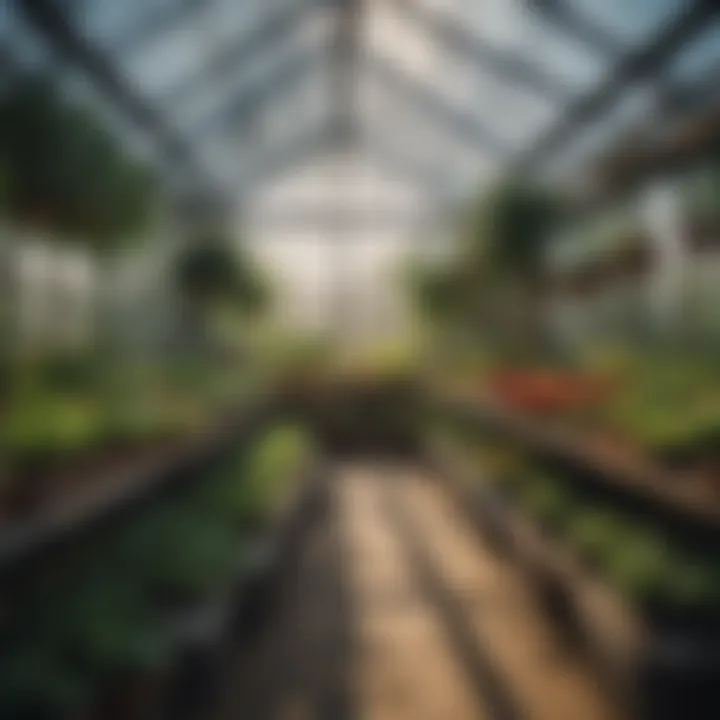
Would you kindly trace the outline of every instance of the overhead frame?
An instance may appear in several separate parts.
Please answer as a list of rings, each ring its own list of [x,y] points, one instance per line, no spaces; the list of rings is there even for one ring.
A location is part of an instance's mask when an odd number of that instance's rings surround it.
[[[138,51],[162,34],[171,31],[185,19],[200,11],[206,6],[204,0],[176,0],[168,7],[162,7],[142,14],[141,18],[133,22],[131,27],[126,29],[111,43],[114,50],[119,53],[132,53]]]
[[[576,137],[579,131],[610,107],[630,84],[660,74],[673,57],[692,37],[700,32],[713,15],[717,14],[719,7],[713,0],[691,0],[672,21],[665,24],[643,45],[627,52],[621,57],[605,81],[582,96],[569,107],[552,127],[535,141],[529,150],[519,153],[512,169],[519,174],[533,170],[571,137]]]
[[[528,59],[492,46],[490,42],[478,36],[453,20],[423,6],[415,0],[392,0],[393,4],[408,20],[427,29],[447,52],[462,57],[476,66],[506,82],[510,86],[529,91],[543,99],[555,102],[564,102],[569,98],[570,90],[562,81],[539,68]]]
[[[159,112],[135,92],[105,53],[78,32],[69,16],[55,0],[19,0],[19,6],[27,20],[64,56],[81,67],[95,81],[97,85],[115,101],[135,123],[150,133],[158,142],[168,158],[184,167],[205,186],[216,186],[207,169],[202,167],[192,147],[168,126]]]
[[[511,168],[518,172],[532,171],[616,102],[631,83],[660,74],[673,56],[704,27],[719,8],[713,0],[694,0],[640,47],[621,53],[607,79],[575,100],[530,148],[517,153]],[[170,159],[179,163],[207,186],[222,191],[211,179],[207,168],[202,167],[192,142],[173,131],[160,110],[138,94],[115,65],[112,58],[78,31],[72,18],[56,0],[18,0],[23,14],[65,56],[82,67],[131,119],[150,133]],[[192,93],[195,83],[207,81],[245,62],[270,43],[286,35],[310,8],[334,7],[354,30],[337,32],[335,43],[337,117],[325,140],[334,146],[357,136],[354,94],[347,91],[355,82],[361,59],[356,27],[362,0],[298,0],[266,16],[244,41],[223,50],[190,80],[184,81],[160,100],[177,100]],[[509,87],[529,90],[551,101],[568,98],[568,88],[530,63],[526,58],[507,53],[474,36],[458,23],[420,6],[415,0],[394,0],[395,5],[409,18],[424,24],[449,52],[455,52],[507,82]],[[507,158],[506,151],[478,117],[450,105],[418,81],[393,68],[381,58],[366,58],[364,64],[375,76],[424,115],[473,146]],[[607,34],[592,25],[563,0],[527,0],[553,21],[596,49],[608,53],[621,44],[608,41]],[[215,122],[243,123],[273,95],[283,93],[301,73],[299,69],[283,68],[269,84],[267,76],[250,93],[231,100],[226,114]],[[266,160],[274,169],[295,162],[304,154],[279,150]],[[404,158],[405,175],[420,178],[419,184],[429,185],[422,161]],[[197,4],[189,0],[172,7],[174,19],[197,8]],[[159,10],[157,23],[147,21],[146,30],[159,25]],[[171,14],[170,9],[162,11],[167,21]]]
[[[251,30],[239,37],[236,43],[222,48],[190,77],[180,81],[164,93],[166,102],[171,105],[177,105],[191,96],[196,90],[246,64],[273,44],[286,38],[309,11],[327,6],[331,0],[293,0],[290,4],[268,13],[263,19],[259,20]]]
[[[623,51],[623,47],[617,38],[585,17],[567,0],[524,0],[530,11],[539,13],[545,19],[550,21],[587,47],[603,55],[615,57]]]

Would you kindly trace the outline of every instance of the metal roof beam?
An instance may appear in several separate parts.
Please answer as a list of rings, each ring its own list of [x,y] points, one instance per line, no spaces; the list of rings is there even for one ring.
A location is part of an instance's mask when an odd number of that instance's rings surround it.
[[[521,152],[513,165],[514,172],[524,173],[533,169],[544,160],[554,154],[568,139],[611,107],[631,83],[645,80],[662,73],[663,69],[681,48],[705,27],[707,23],[718,10],[715,0],[692,0],[669,22],[665,24],[644,44],[624,54],[606,80],[571,104],[558,121],[549,130],[536,140],[528,151]]]
[[[26,17],[62,55],[82,68],[94,81],[134,122],[152,135],[159,143],[169,159],[180,164],[206,185],[213,186],[208,173],[200,165],[191,147],[166,124],[158,112],[132,89],[108,57],[81,34],[56,0],[20,0],[20,6]]]
[[[551,21],[554,25],[563,30],[570,36],[581,42],[588,48],[604,56],[617,57],[624,50],[621,42],[613,35],[593,22],[572,6],[572,2],[567,0],[525,0],[529,10],[539,15],[541,20]]]
[[[323,151],[348,151],[346,129],[340,115],[336,115],[316,127],[297,133],[281,141],[267,140],[249,161],[250,170],[245,172],[239,193],[246,194],[256,189],[260,183],[272,180],[290,167],[297,166]],[[352,151],[373,161],[382,169],[395,174],[427,193],[438,196],[448,187],[444,179],[431,164],[399,148],[395,140],[376,133],[363,136]]]
[[[203,0],[176,0],[170,7],[161,7],[145,13],[118,37],[112,41],[112,47],[119,54],[131,54],[139,51],[163,34],[178,26],[182,21],[192,16],[207,5]]]
[[[326,150],[332,149],[337,142],[337,123],[331,118],[309,129],[305,129],[279,141],[275,139],[268,139],[248,158],[246,170],[241,174],[238,193],[244,195],[256,189],[262,183],[271,181],[291,167],[299,167],[314,156]]]
[[[569,94],[569,88],[556,77],[544,71],[530,60],[495,47],[486,40],[467,30],[464,26],[453,20],[423,6],[415,0],[392,0],[404,17],[424,27],[437,39],[447,53],[453,53],[496,76],[504,81],[551,101],[565,101]]]
[[[172,105],[176,105],[193,95],[195,91],[247,64],[255,57],[270,48],[276,43],[286,38],[295,29],[305,13],[312,9],[321,7],[327,4],[330,0],[294,0],[285,6],[268,13],[250,29],[242,34],[237,41],[218,50],[208,61],[189,77],[183,79],[164,93],[166,102]]]
[[[327,59],[327,54],[321,48],[303,48],[285,61],[281,62],[269,72],[262,75],[248,86],[244,86],[240,91],[225,102],[220,110],[214,111],[210,117],[203,120],[191,131],[192,136],[224,133],[235,128],[244,128],[259,111],[271,101],[291,89],[315,68],[322,69],[323,60]]]

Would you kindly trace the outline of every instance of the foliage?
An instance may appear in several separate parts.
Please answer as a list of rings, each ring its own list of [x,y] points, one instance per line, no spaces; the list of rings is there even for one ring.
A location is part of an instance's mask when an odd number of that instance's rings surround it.
[[[147,597],[140,586],[124,573],[118,573],[115,568],[107,567],[93,570],[78,583],[73,584],[65,593],[55,599],[56,610],[49,622],[58,624],[48,629],[50,636],[54,633],[69,658],[73,658],[89,672],[98,672],[105,675],[119,672],[152,670],[166,665],[170,656],[170,644]]]
[[[463,288],[459,280],[459,269],[452,264],[448,263],[442,265],[417,264],[410,271],[409,278],[413,295],[420,313],[432,321],[441,322],[451,321],[464,311],[463,303],[464,295]]]
[[[10,718],[31,718],[35,720],[61,720],[75,718],[88,701],[91,689],[82,674],[72,669],[51,649],[41,644],[31,645],[27,644],[0,664],[0,716]]]
[[[101,437],[96,408],[86,401],[57,396],[53,397],[45,395],[33,398],[25,398],[20,402],[6,409],[6,419],[0,441],[10,460],[11,466],[20,471],[31,466],[42,466],[65,459],[93,446]]]
[[[527,478],[521,490],[521,501],[526,509],[545,527],[554,531],[560,530],[567,521],[573,508],[570,495],[563,483],[553,478],[545,476]]]
[[[145,168],[129,159],[118,143],[90,109],[70,104],[50,80],[42,77],[29,77],[16,81],[0,100],[0,136],[3,140],[0,148],[7,170],[8,181],[6,191],[8,211],[13,218],[81,239],[98,250],[112,250],[121,241],[137,234],[148,221],[155,201],[154,179]]]
[[[196,238],[180,255],[177,261],[176,276],[179,289],[195,304],[205,307],[222,304],[228,304],[238,308],[249,314],[256,314],[265,309],[269,301],[268,289],[262,281],[258,271],[249,258],[242,255],[238,248],[232,246],[229,240],[216,236]]]
[[[156,596],[177,599],[195,599],[217,589],[230,577],[236,568],[238,536],[219,518],[203,512],[186,502],[171,505],[154,512],[134,524],[119,538],[117,548],[119,565],[131,571],[141,585]]]
[[[593,562],[602,564],[614,553],[621,552],[628,527],[628,523],[621,520],[611,509],[596,509],[578,506],[572,519],[568,524],[567,533],[568,540],[585,558]]]
[[[268,522],[289,487],[289,483],[297,479],[297,474],[304,464],[311,447],[310,440],[301,428],[289,425],[272,428],[250,451],[247,456],[240,457],[228,469],[225,474],[206,490],[206,499],[231,519],[233,524],[247,530],[252,530]]]
[[[524,279],[535,279],[540,272],[547,243],[559,220],[560,210],[557,201],[543,190],[533,185],[515,182],[506,182],[482,197],[470,216],[465,238],[468,260],[472,262],[488,263],[498,271],[504,274]]]
[[[669,545],[662,537],[644,529],[638,528],[626,535],[626,542],[607,558],[607,571],[611,580],[622,591],[624,595],[639,604],[652,603],[667,597],[672,586],[673,574],[676,560]]]
[[[712,451],[720,437],[720,396],[710,389],[717,386],[718,375],[717,364],[712,357],[659,357],[641,353],[626,359],[621,370],[623,389],[606,408],[603,421],[610,427],[628,436],[645,447],[663,452],[685,449],[689,451]]]

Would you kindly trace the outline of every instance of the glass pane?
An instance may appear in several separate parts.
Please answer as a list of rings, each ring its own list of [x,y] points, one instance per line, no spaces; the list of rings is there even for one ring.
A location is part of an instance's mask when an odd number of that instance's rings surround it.
[[[687,0],[635,0],[631,2],[624,0],[604,0],[600,2],[593,0],[564,0],[590,21],[627,44],[642,42],[648,38],[687,5]]]
[[[712,75],[716,81],[720,71],[720,20],[708,24],[708,25],[698,37],[679,52],[672,65],[670,76],[673,81],[683,83],[705,78],[710,80]]]

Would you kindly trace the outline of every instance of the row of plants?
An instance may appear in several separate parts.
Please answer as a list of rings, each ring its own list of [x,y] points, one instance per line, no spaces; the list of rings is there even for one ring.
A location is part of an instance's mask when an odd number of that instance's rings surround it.
[[[708,461],[717,456],[720,436],[720,397],[715,390],[720,379],[714,354],[703,355],[667,350],[654,353],[636,349],[624,351],[598,369],[598,361],[573,372],[537,369],[521,372],[494,373],[486,381],[494,397],[507,405],[543,420],[554,419],[562,421],[571,429],[581,427],[590,434],[600,435],[648,453],[656,459],[678,462]]]
[[[157,718],[158,710],[128,707],[128,703],[150,704],[154,688],[167,686],[183,642],[177,619],[194,609],[225,595],[237,603],[234,593],[253,560],[254,541],[272,527],[280,509],[291,500],[312,456],[312,441],[300,426],[285,424],[269,428],[249,449],[236,451],[235,457],[193,484],[192,488],[124,523],[119,529],[108,531],[92,545],[77,549],[56,568],[46,571],[15,595],[3,620],[0,660],[0,714],[4,717],[60,720],[66,718],[136,717],[139,711]],[[107,707],[114,708],[114,715],[102,714]]]
[[[559,246],[577,257],[588,252],[604,257],[630,249],[637,240],[640,216],[637,201],[625,199],[588,217],[588,213],[550,189],[521,182],[504,182],[479,196],[458,226],[454,254],[443,261],[416,265],[411,274],[411,291],[429,337],[431,380],[441,391],[474,401],[494,403],[537,418],[543,425],[552,421],[572,434],[581,429],[587,433],[579,438],[638,464],[687,468],[679,481],[712,489],[718,485],[718,439],[720,435],[720,399],[714,389],[718,384],[716,353],[710,343],[689,342],[683,327],[669,327],[655,336],[629,338],[620,327],[616,328],[615,344],[622,347],[618,358],[607,364],[605,347],[613,330],[596,338],[568,338],[553,324],[548,296],[558,284],[551,271]],[[715,169],[702,185],[702,211],[706,216],[719,207]],[[702,162],[716,166],[716,152],[711,149]],[[647,238],[640,238],[645,254],[653,252]],[[688,201],[687,214],[702,212]]]
[[[626,358],[621,369],[623,391],[611,398],[600,418],[600,424],[627,436],[652,452],[672,460],[708,459],[720,451],[720,396],[716,390],[720,379],[715,358],[709,354],[705,356],[669,354],[654,357],[638,354],[634,357]]]
[[[5,401],[0,441],[3,451],[2,483],[0,497],[5,516],[17,517],[33,511],[52,494],[62,493],[63,476],[77,484],[86,474],[94,483],[99,471],[106,472],[119,463],[131,461],[140,454],[167,447],[199,432],[216,421],[228,407],[236,406],[259,379],[247,365],[240,370],[234,366],[203,363],[146,363],[116,367],[93,358],[62,358],[16,376],[16,385]]]
[[[608,459],[636,467],[658,470],[689,493],[701,495],[711,502],[716,501],[720,488],[718,470],[720,458],[720,396],[716,390],[720,376],[714,354],[703,355],[667,349],[656,354],[645,351],[625,352],[598,368],[598,363],[576,379],[570,374],[558,376],[551,373],[526,373],[521,380],[511,375],[505,386],[499,386],[495,376],[495,398],[525,414],[534,416],[540,427],[551,421],[580,444],[597,449]]]
[[[565,548],[586,571],[600,578],[646,619],[716,630],[720,625],[720,564],[711,547],[697,547],[686,539],[673,535],[667,527],[650,517],[633,513],[587,491],[583,484],[575,482],[570,475],[534,459],[515,446],[481,439],[466,429],[441,427],[435,431],[434,442],[443,446],[454,463],[463,463],[471,471],[465,475],[483,484],[473,489],[480,495],[489,493],[502,504],[513,508],[559,546]]]

